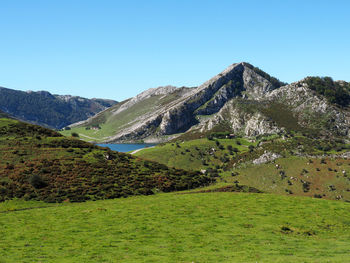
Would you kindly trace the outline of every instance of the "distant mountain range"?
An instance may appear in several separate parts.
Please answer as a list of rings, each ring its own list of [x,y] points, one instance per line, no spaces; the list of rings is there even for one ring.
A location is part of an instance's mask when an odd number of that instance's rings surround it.
[[[54,95],[46,91],[40,91],[36,92],[30,91],[26,92],[0,87],[0,110],[18,119],[35,124],[38,124],[47,127],[58,129],[65,127],[73,123],[84,120],[109,107],[116,104],[117,102],[113,100],[103,99],[88,99],[80,97],[67,95]]]
[[[350,117],[349,105],[350,99],[350,84],[343,81],[334,81],[328,77],[308,77],[300,81],[290,84],[284,83],[248,63],[243,62],[232,65],[200,86],[194,88],[166,86],[148,90],[134,97],[117,104],[101,112],[85,121],[71,125],[72,130],[80,134],[82,139],[101,142],[133,142],[137,141],[154,142],[166,141],[179,136],[195,137],[206,136],[209,132],[225,131],[244,136],[256,136],[266,134],[287,133],[291,131],[297,131],[314,136],[334,136],[349,137]]]

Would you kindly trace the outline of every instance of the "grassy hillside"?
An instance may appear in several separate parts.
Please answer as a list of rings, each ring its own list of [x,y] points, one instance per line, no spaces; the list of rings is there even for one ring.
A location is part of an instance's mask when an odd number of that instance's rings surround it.
[[[180,142],[181,141],[159,145],[153,148],[144,149],[134,154],[140,157],[151,160],[156,160],[171,167],[181,167],[191,170],[205,170],[211,173],[221,175],[217,185],[210,188],[237,184],[250,186],[265,192],[289,195],[299,195],[330,199],[350,200],[350,160],[339,157],[332,157],[332,155],[339,155],[349,149],[349,145],[345,144],[341,141],[328,141],[324,139],[317,140],[298,135],[287,138],[276,136],[258,138],[250,141],[244,138],[224,139],[213,138],[211,141],[205,138]],[[280,158],[272,162],[255,165],[251,162],[262,156],[266,152],[280,154]],[[317,157],[325,154],[325,158]]]
[[[144,149],[136,153],[135,155],[150,160],[157,160],[160,162],[172,167],[182,167],[187,170],[196,169],[203,169],[221,167],[227,162],[239,154],[249,151],[249,146],[251,145],[256,146],[257,143],[250,142],[246,139],[241,138],[235,139],[221,139],[209,140],[205,138],[187,141],[177,141],[159,145],[153,148]]]
[[[223,174],[222,182],[229,184],[237,183],[251,186],[260,189],[261,191],[279,194],[306,196],[336,200],[341,200],[350,201],[350,179],[348,176],[350,173],[350,160],[339,158],[326,158],[322,159],[318,158],[287,157],[288,158],[278,158],[275,162],[261,165],[256,165],[250,164],[240,168],[232,169],[230,172]]]
[[[33,209],[17,211],[7,211],[12,202],[0,204],[0,263],[20,262],[194,262],[277,262],[283,263],[294,262],[316,263],[335,262],[343,263],[349,260],[350,224],[350,204],[346,203],[307,198],[278,196],[265,194],[208,193],[204,194],[161,194],[153,196],[59,205],[43,208],[34,208],[43,204],[31,203]],[[21,206],[18,200],[15,205]]]
[[[0,201],[15,198],[23,198],[27,200],[43,200],[47,202],[76,201],[92,200],[112,198],[143,194],[149,195],[159,191],[167,192],[177,190],[193,188],[210,183],[213,179],[208,175],[204,175],[199,172],[189,172],[179,169],[169,168],[164,165],[150,161],[144,161],[127,154],[119,153],[73,138],[64,137],[58,133],[51,130],[9,119],[0,119]]]
[[[123,105],[129,102],[129,100],[124,101],[102,112],[80,125],[74,127],[70,130],[60,132],[64,135],[70,135],[73,131],[79,134],[82,140],[91,141],[102,142],[108,139],[109,136],[112,136],[123,129],[129,127],[138,122],[140,117],[151,113],[155,111],[163,105],[170,103],[179,97],[180,90],[171,94],[166,96],[162,95],[154,95],[140,101],[120,112],[117,111],[124,106]],[[93,127],[99,127],[97,129]]]

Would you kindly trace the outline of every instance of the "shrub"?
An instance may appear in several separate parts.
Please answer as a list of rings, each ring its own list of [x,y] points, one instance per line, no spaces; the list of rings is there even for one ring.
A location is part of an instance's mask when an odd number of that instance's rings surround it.
[[[235,177],[233,176],[238,176],[240,174],[237,172],[233,172],[232,171],[231,176]]]
[[[71,135],[73,137],[79,137],[79,134],[75,132],[72,132]]]
[[[304,192],[308,192],[310,189],[310,187],[311,183],[306,181],[302,183],[304,184],[302,185],[303,189]]]
[[[281,231],[285,233],[290,233],[294,231],[287,226],[282,226],[281,229]]]
[[[328,187],[329,191],[335,191],[336,189],[337,188],[333,185],[329,185]]]
[[[13,164],[11,164],[7,163],[5,168],[9,170],[13,170],[15,168]]]
[[[36,174],[34,175],[30,178],[30,183],[34,188],[39,189],[46,187],[48,184],[44,181],[42,177]]]

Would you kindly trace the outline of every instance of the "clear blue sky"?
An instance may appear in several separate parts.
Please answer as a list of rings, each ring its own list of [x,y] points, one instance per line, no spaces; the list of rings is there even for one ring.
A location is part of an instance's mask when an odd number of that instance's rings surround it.
[[[72,0],[1,0],[0,5],[1,14],[0,27],[0,85],[13,89],[28,90],[47,90],[53,93],[78,95],[90,98],[99,97],[120,100],[133,96],[148,88],[171,84],[178,86],[197,86],[218,73],[234,62],[247,61],[260,68],[283,81],[292,82],[309,75],[328,75],[336,79],[350,80],[350,1],[344,0],[270,0],[233,0],[229,1],[183,0],[142,1]]]

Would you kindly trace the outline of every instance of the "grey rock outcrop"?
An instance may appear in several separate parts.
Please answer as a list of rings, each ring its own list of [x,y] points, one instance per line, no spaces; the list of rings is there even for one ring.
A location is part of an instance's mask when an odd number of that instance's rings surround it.
[[[273,161],[274,160],[281,157],[281,155],[274,153],[270,152],[266,152],[258,158],[252,161],[254,165],[255,164],[257,165]]]

